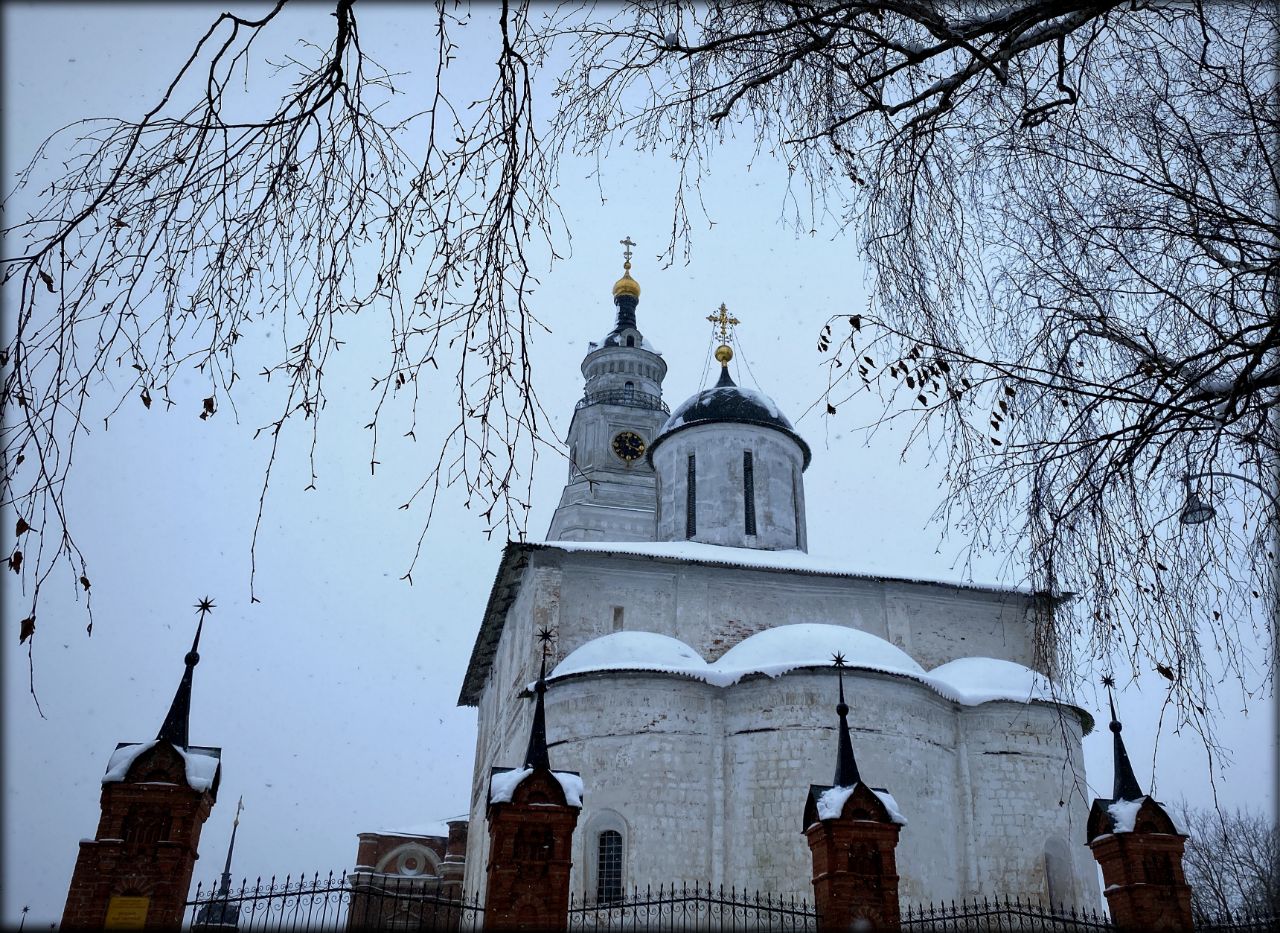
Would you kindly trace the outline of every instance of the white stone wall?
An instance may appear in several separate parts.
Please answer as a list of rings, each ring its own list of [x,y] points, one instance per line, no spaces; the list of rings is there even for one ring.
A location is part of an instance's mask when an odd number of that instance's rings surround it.
[[[622,609],[623,629],[658,632],[683,640],[711,662],[750,634],[780,625],[811,622],[845,625],[882,637],[900,647],[928,669],[959,657],[986,656],[1034,666],[1033,625],[1027,614],[1033,602],[1022,594],[863,578],[801,574],[745,568],[720,567],[626,556],[544,551],[537,555],[538,566],[553,564],[563,568],[559,639],[561,657],[589,640],[614,630],[615,609]]]
[[[690,540],[720,545],[774,550],[807,548],[803,502],[803,453],[795,440],[775,429],[740,423],[697,424],[671,433],[653,452],[653,464],[658,477],[657,541],[686,541],[688,456],[696,456],[696,532]],[[755,535],[745,534],[744,477],[744,450],[753,453]]]
[[[831,782],[835,758],[835,677],[825,670],[752,678],[724,690],[679,677],[638,674],[589,674],[552,683],[547,695],[547,726],[552,766],[584,774],[586,801],[575,840],[576,886],[591,893],[592,826],[605,819],[625,822],[627,885],[699,881],[809,897],[809,853],[799,826],[808,786]],[[466,875],[467,890],[482,888],[487,852],[485,789],[491,767],[520,765],[527,741],[533,703],[520,695],[538,672],[535,631],[545,624],[558,632],[553,663],[584,643],[618,629],[660,632],[683,640],[710,661],[752,633],[778,625],[809,621],[848,625],[894,641],[927,668],[961,656],[990,656],[1031,665],[1030,599],[1019,594],[973,591],[899,581],[799,574],[549,550],[533,552],[507,619],[479,706],[477,753]],[[1052,838],[1067,839],[1075,864],[1068,888],[1078,903],[1097,903],[1096,871],[1084,841],[1085,796],[1072,786],[1080,772],[1080,725],[1074,713],[1059,717],[1055,707],[1002,702],[961,708],[914,681],[860,671],[847,681],[855,752],[865,781],[893,792],[909,820],[898,849],[903,901],[998,895],[1046,897],[1044,848]]]

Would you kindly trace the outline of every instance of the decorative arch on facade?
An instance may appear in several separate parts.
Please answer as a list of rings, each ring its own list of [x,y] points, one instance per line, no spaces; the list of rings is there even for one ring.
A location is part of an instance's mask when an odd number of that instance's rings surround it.
[[[379,873],[414,877],[427,876],[435,876],[439,874],[439,858],[435,852],[423,845],[411,842],[402,844],[394,848],[379,860],[374,870]]]
[[[620,899],[625,894],[631,841],[628,824],[620,814],[612,810],[599,810],[590,816],[584,829],[583,843],[585,870],[585,895],[598,903],[606,903]]]

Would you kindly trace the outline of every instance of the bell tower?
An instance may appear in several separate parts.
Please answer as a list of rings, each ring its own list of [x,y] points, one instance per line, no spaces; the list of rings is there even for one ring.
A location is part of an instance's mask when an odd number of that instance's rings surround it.
[[[667,368],[661,356],[638,330],[636,313],[641,287],[631,275],[632,240],[624,238],[624,273],[611,289],[616,310],[615,326],[601,341],[592,342],[580,368],[586,381],[584,395],[578,402],[568,431],[569,477],[547,535],[548,540],[587,541],[650,541],[655,539],[656,477],[645,453],[669,415],[660,393]]]

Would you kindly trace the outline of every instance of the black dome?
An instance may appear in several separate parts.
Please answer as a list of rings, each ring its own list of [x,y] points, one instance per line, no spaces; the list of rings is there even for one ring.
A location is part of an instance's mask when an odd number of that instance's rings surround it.
[[[809,465],[811,454],[809,447],[769,397],[757,391],[737,386],[730,377],[726,366],[715,386],[700,391],[677,407],[666,421],[649,447],[648,458],[651,464],[653,450],[672,433],[697,424],[728,422],[750,424],[773,428],[791,437],[801,447],[804,469]]]

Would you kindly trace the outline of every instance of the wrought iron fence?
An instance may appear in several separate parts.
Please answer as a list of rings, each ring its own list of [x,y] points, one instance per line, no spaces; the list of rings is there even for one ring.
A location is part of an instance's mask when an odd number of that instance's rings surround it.
[[[348,874],[337,874],[246,880],[238,886],[197,887],[194,898],[186,903],[187,926],[194,930],[236,929],[241,931],[260,930],[473,930],[482,927],[482,907],[477,898],[463,895],[456,885],[445,884],[435,877],[391,876],[368,872]]]
[[[1195,928],[1198,933],[1262,933],[1280,928],[1280,917],[1246,912],[1228,913],[1213,917],[1196,917]]]
[[[742,890],[704,887],[696,883],[692,887],[685,885],[634,890],[621,898],[598,901],[571,896],[568,915],[568,929],[573,930],[655,930],[664,931],[687,930],[816,930],[816,912],[807,901]]]
[[[1115,930],[1109,918],[1101,911],[1062,907],[1054,908],[1041,903],[997,898],[933,904],[908,905],[902,909],[901,930],[923,933],[940,933],[944,931],[986,932],[1043,931],[1050,933],[1082,933],[1086,931],[1109,931]]]
[[[196,930],[445,930],[468,931],[483,927],[483,907],[476,896],[463,896],[456,885],[443,884],[438,878],[395,876],[361,872],[243,881],[240,886],[199,888],[187,905],[187,927]],[[612,930],[703,931],[744,930],[813,931],[819,926],[815,907],[806,900],[735,889],[714,888],[696,883],[634,890],[621,898],[599,901],[576,895],[570,898],[566,927],[571,930]],[[1000,898],[903,906],[900,929],[914,933],[1007,933],[1030,931],[1049,933],[1081,933],[1116,929],[1103,911],[1047,906],[1041,903]],[[1277,928],[1275,918],[1250,914],[1228,914],[1212,919],[1197,918],[1196,933],[1262,933]]]

